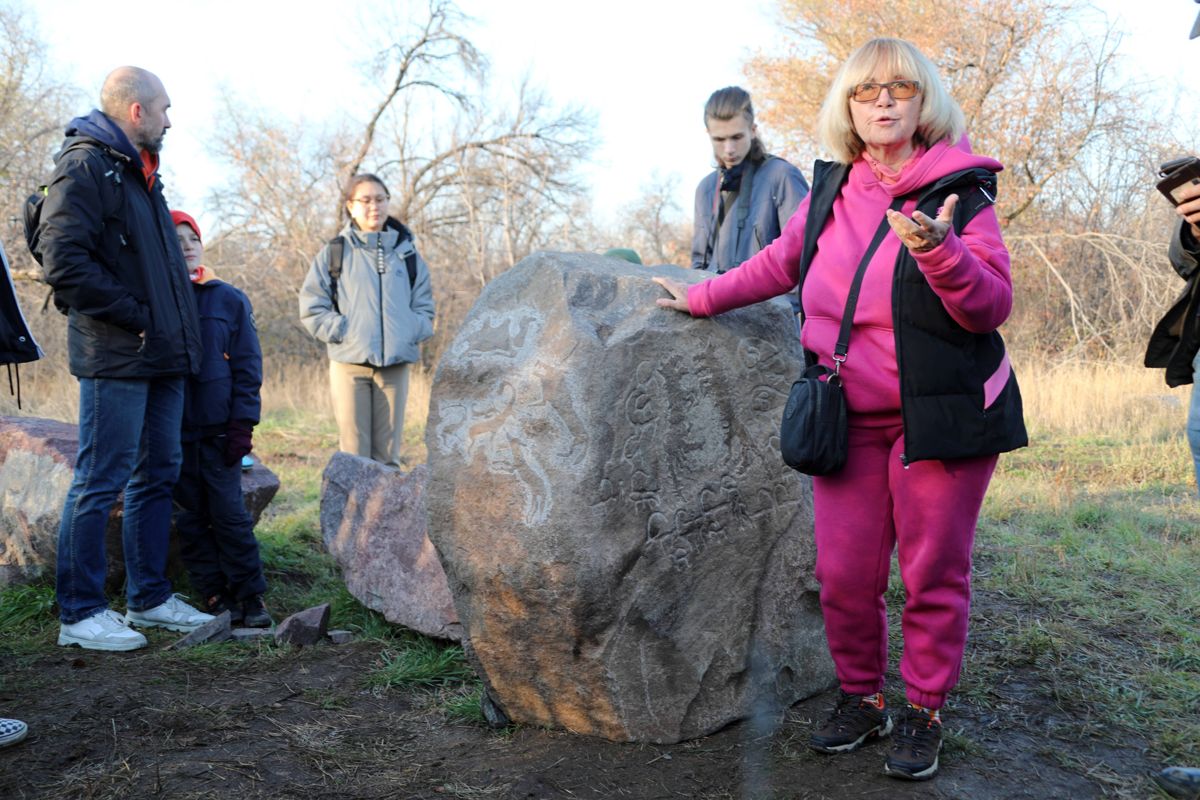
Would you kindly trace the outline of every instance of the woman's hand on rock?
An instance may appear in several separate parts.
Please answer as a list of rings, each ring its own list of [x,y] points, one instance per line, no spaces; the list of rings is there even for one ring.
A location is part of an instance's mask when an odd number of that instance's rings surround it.
[[[660,307],[671,308],[684,313],[690,313],[687,301],[688,286],[682,282],[662,277],[655,277],[651,279],[667,290],[673,296],[669,298],[660,298],[656,300],[656,305]]]

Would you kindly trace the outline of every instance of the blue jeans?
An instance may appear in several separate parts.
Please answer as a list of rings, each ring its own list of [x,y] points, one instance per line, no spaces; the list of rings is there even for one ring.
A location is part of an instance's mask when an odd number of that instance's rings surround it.
[[[181,544],[181,555],[193,586],[206,598],[223,593],[238,601],[265,594],[266,586],[253,519],[245,507],[242,490],[240,460],[230,467],[224,461],[225,437],[220,435],[183,444],[183,465],[174,495],[177,508],[175,521]]]
[[[1200,351],[1198,351],[1193,362],[1194,381],[1192,390],[1186,429],[1187,437],[1194,462],[1194,467],[1198,490],[1200,490]]]
[[[141,379],[80,378],[79,454],[60,524],[57,560],[57,595],[62,623],[72,624],[108,607],[104,589],[106,572],[105,533],[111,511],[122,488],[125,493],[122,531],[128,608],[137,611],[151,609],[170,598],[171,586],[165,575],[172,508],[172,490],[178,476],[181,459],[180,433],[183,404],[183,377]]]

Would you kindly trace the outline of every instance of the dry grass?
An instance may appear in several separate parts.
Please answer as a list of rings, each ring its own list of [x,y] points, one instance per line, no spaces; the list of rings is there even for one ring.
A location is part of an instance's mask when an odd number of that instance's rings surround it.
[[[268,355],[262,389],[263,419],[273,416],[311,416],[332,420],[326,362],[317,363],[294,360],[271,360]],[[0,416],[33,416],[75,423],[78,419],[78,382],[67,372],[65,363],[58,363],[58,359],[48,358],[41,361],[20,366],[20,379],[22,407],[18,409],[15,395],[8,394],[5,373],[0,372],[0,381],[6,391],[0,392]],[[432,374],[417,364],[411,371],[405,420],[406,440],[422,438],[428,411]]]
[[[1108,362],[1071,362],[1055,365],[1017,359],[1017,367],[1031,435],[1043,434],[1059,437],[1103,437],[1133,444],[1161,441],[1182,436],[1191,387],[1167,388],[1161,370],[1150,370],[1137,365]]]

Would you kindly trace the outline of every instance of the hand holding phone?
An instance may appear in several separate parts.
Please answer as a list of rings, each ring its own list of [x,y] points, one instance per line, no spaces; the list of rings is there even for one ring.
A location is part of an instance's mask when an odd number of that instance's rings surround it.
[[[1194,199],[1198,194],[1194,191],[1189,191],[1190,186],[1200,186],[1200,158],[1192,156],[1186,156],[1161,164],[1159,172],[1160,179],[1157,184],[1157,188],[1176,206],[1190,199]]]

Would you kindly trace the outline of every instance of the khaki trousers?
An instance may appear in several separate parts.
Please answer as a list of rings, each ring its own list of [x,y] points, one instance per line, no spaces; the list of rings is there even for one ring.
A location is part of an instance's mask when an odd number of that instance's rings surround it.
[[[398,467],[402,466],[400,459],[409,376],[408,363],[379,368],[330,361],[330,379],[332,402],[339,433],[339,450]]]

